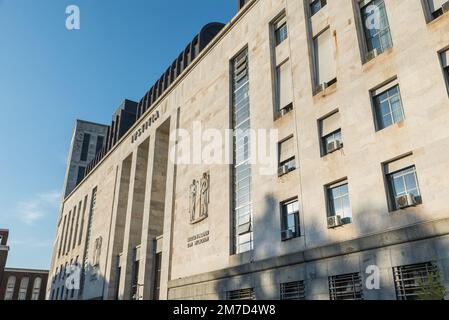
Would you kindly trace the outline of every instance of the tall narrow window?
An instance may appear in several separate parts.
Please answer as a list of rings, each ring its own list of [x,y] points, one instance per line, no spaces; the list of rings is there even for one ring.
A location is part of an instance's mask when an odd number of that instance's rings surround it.
[[[90,134],[84,133],[83,141],[82,145],[81,154],[80,160],[83,161],[87,161],[88,154],[90,141]]]
[[[350,204],[349,191],[348,184],[347,180],[341,182],[327,187],[328,217],[328,225],[330,228],[337,227],[342,225],[352,223],[352,212]]]
[[[278,111],[282,114],[286,113],[292,109],[293,96],[292,79],[290,58],[276,68],[276,89],[277,107]]]
[[[295,149],[294,146],[294,137],[291,137],[283,141],[278,144],[279,154],[279,163],[278,176],[282,176],[296,169]]]
[[[320,120],[319,123],[321,139],[321,155],[324,156],[331,153],[343,148],[343,140],[341,130],[341,125],[340,114],[338,111]]]
[[[161,275],[161,269],[162,257],[162,253],[160,252],[155,255],[155,266],[154,285],[153,300],[159,300],[160,293]]]
[[[337,81],[336,74],[336,65],[334,57],[334,52],[330,27],[325,30],[317,35],[314,39],[314,48],[315,88],[315,92],[317,93],[323,90],[327,87],[333,84]]]
[[[140,247],[136,247],[134,250],[134,256],[132,269],[132,273],[131,294],[131,299],[134,300],[140,300],[140,288],[138,280],[139,276],[140,258]]]
[[[102,149],[104,141],[104,136],[99,136],[101,135],[97,136],[96,149],[96,154]]]
[[[92,192],[89,215],[87,223],[86,234],[85,245],[84,250],[83,271],[81,276],[81,280],[80,295],[82,294],[84,287],[84,280],[86,276],[87,270],[88,272],[89,256],[91,243],[90,238],[91,240],[92,230],[92,221],[95,213],[97,202],[96,204],[97,198],[97,187],[95,187]]]
[[[283,241],[289,240],[300,236],[299,221],[299,204],[297,199],[288,201],[281,204],[282,218],[281,225],[282,223],[282,229],[281,236]]]
[[[393,46],[387,14],[384,0],[360,0],[360,7],[365,40],[366,42],[366,55],[365,59],[367,62]]]
[[[13,298],[15,287],[16,281],[16,277],[14,276],[9,276],[8,278],[6,290],[4,298],[4,300],[12,300]]]
[[[122,271],[121,265],[121,261],[122,255],[118,255],[117,258],[116,272],[117,276],[116,275],[115,293],[115,300],[119,300],[119,294],[121,275],[121,269]]]
[[[444,77],[445,77],[446,85],[448,93],[449,95],[449,49],[440,54],[441,61],[443,69]]]
[[[84,179],[86,167],[82,166],[79,166],[78,169],[77,181],[77,185]]]
[[[379,89],[378,89],[373,92],[373,103],[375,110],[374,109],[377,130],[381,130],[386,128],[396,123],[403,121],[405,117],[399,86],[396,81],[394,81]]]
[[[334,276],[329,277],[329,282],[330,300],[363,300],[363,290],[362,279],[359,273],[350,274]]]
[[[232,62],[232,94],[233,100],[232,112],[233,118],[232,125],[234,130],[233,147],[233,168],[232,172],[233,176],[232,183],[233,209],[233,253],[238,254],[249,251],[253,249],[252,215],[251,200],[251,184],[250,145],[250,118],[249,83],[248,56],[248,50],[244,49]]]
[[[34,281],[33,286],[31,300],[39,300],[40,293],[41,289],[42,279],[41,277],[36,277]]]
[[[29,277],[23,277],[21,280],[19,290],[18,300],[26,300],[27,296],[28,287],[29,281]]]
[[[440,293],[442,300],[445,290],[440,281],[440,274],[437,266],[430,262],[424,263],[394,267],[393,272],[397,298],[399,300],[420,300],[428,298],[425,294],[436,293]],[[430,299],[437,299],[434,297],[430,297]]]

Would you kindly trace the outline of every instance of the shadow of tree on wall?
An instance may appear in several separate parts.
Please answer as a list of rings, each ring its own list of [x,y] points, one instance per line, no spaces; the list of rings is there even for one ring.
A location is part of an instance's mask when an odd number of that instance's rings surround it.
[[[275,257],[277,252],[272,248],[277,246],[266,232],[273,232],[280,229],[279,199],[268,194],[264,199],[266,208],[261,212],[253,212],[255,233],[262,232],[262,236],[256,236],[256,247],[251,259],[241,262],[249,265],[242,269],[235,268],[236,275],[221,279],[215,282],[214,293],[219,299],[227,299],[227,292],[234,290],[253,288],[257,300],[280,299],[280,283],[295,281],[305,281],[306,299],[330,299],[328,277],[338,275],[353,273],[360,273],[362,279],[364,300],[397,300],[393,267],[432,262],[438,266],[439,272],[438,280],[445,288],[446,298],[448,298],[449,280],[449,239],[443,239],[444,235],[432,236],[435,230],[433,225],[425,222],[426,218],[413,208],[390,213],[386,207],[371,205],[353,210],[353,224],[340,228],[352,229],[349,239],[341,239],[343,232],[321,227],[325,224],[317,220],[326,219],[328,212],[317,212],[313,215],[307,214],[311,221],[300,220],[306,225],[300,227],[306,244],[305,250],[294,251],[284,256]],[[380,269],[380,289],[367,289],[366,282],[372,274],[368,267],[377,265]],[[397,215],[409,215],[407,220],[413,222],[397,228],[385,226],[386,215],[395,220],[401,219]],[[277,262],[265,263],[264,257],[271,257],[288,263],[282,265]],[[429,296],[431,290],[427,290],[417,297]],[[277,240],[283,245],[280,232]],[[307,240],[311,232],[314,239]],[[320,287],[318,290],[313,287],[316,283]],[[294,262],[300,260],[305,258],[305,262]],[[385,189],[377,191],[385,194]],[[315,251],[312,259],[311,250]],[[245,270],[239,274],[237,270]],[[260,261],[256,257],[263,257]],[[257,264],[258,268],[252,268]]]

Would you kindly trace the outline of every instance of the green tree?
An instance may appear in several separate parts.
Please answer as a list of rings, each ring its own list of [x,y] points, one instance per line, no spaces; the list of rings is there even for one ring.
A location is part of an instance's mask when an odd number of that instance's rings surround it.
[[[418,293],[418,299],[423,300],[444,300],[446,294],[446,290],[444,286],[440,282],[437,275],[430,273],[428,280],[418,280],[421,288]]]

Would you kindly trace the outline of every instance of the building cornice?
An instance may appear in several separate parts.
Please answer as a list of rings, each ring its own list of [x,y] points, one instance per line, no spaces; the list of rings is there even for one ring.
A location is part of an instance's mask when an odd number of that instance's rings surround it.
[[[49,273],[49,270],[28,269],[14,268],[6,268],[5,267],[4,272],[15,273],[31,273],[40,274]]]

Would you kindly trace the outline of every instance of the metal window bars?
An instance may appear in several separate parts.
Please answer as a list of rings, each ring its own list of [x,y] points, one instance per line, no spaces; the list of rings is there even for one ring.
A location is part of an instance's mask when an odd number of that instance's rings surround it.
[[[305,288],[304,281],[294,281],[296,282],[283,283],[281,284],[280,293],[280,299],[283,300],[305,300]]]
[[[255,300],[255,296],[254,289],[252,288],[246,288],[248,289],[244,289],[229,291],[227,294],[227,299],[230,300]]]
[[[362,279],[359,273],[351,273],[353,274],[338,275],[329,277],[329,284],[330,300],[363,300],[363,292]]]
[[[430,277],[433,277],[434,281],[433,285],[438,286],[440,282],[440,276],[437,266],[429,262],[425,263],[394,267],[393,272],[396,294],[398,300],[415,300],[419,299],[419,293],[422,289],[423,286],[429,284]]]

